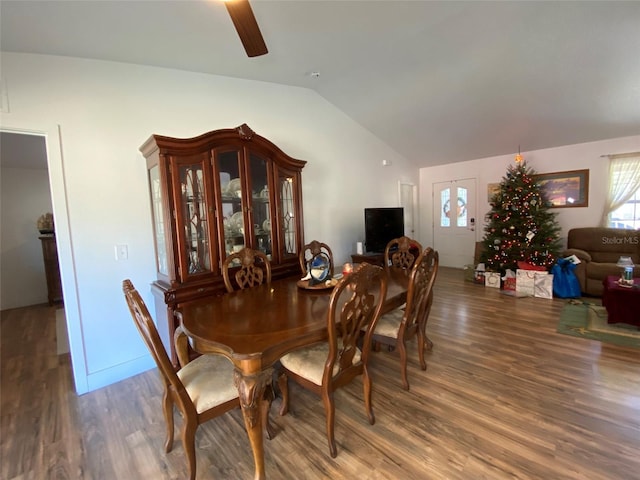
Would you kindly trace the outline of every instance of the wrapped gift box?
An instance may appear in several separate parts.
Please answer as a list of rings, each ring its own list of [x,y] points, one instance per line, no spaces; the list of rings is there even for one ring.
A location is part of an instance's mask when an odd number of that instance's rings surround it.
[[[547,272],[536,272],[534,279],[534,297],[552,299],[553,297],[553,281],[554,275]]]
[[[485,280],[485,286],[493,288],[498,288],[498,290],[501,286],[501,277],[500,273],[496,272],[485,272],[484,278]]]
[[[517,269],[516,272],[516,292],[526,295],[530,296],[534,296],[535,283],[535,279],[536,273],[541,273],[533,270]]]
[[[475,283],[476,283],[484,285],[485,283],[485,267],[484,263],[479,263],[476,267],[474,273],[474,279]]]

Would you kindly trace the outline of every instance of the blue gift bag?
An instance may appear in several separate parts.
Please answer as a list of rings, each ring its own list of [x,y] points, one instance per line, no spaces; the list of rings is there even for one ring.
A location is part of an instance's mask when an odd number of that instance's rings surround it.
[[[577,298],[581,296],[581,288],[577,277],[574,272],[576,265],[567,259],[559,259],[556,264],[552,267],[553,279],[553,295],[560,298]]]

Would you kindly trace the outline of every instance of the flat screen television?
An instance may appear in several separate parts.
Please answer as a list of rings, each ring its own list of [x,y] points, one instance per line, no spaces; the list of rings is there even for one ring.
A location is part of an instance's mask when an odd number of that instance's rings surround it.
[[[402,207],[385,207],[381,208],[365,208],[364,212],[365,216],[365,248],[368,253],[380,253],[384,252],[386,246],[389,241],[404,235],[404,216]]]

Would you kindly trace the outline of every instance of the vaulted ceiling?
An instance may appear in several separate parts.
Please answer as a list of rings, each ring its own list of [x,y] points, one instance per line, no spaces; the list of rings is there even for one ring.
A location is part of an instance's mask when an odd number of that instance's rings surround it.
[[[248,59],[225,7],[220,1],[67,1],[1,1],[0,6],[0,45],[3,51],[51,54],[150,65],[306,87],[313,90],[420,167],[516,152],[519,145],[524,151],[640,134],[640,1],[550,2],[367,1],[253,0],[251,4],[270,53]]]

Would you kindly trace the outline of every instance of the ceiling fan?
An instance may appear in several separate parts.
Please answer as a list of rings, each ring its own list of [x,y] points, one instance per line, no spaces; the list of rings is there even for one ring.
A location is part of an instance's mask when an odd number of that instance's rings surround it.
[[[225,5],[229,13],[243,45],[248,56],[253,57],[259,56],[269,53],[250,5],[249,0],[226,0]]]

